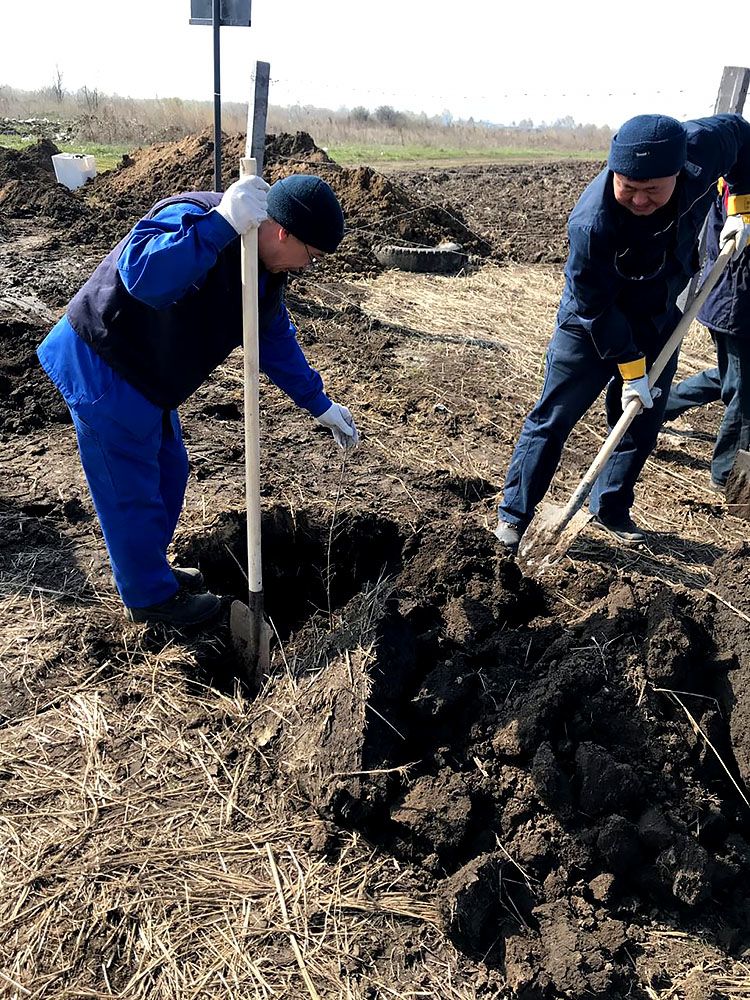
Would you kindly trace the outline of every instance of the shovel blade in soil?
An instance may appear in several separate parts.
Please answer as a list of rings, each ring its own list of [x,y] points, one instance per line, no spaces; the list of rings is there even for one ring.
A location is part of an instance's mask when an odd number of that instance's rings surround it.
[[[727,480],[725,494],[729,513],[737,517],[750,521],[750,451],[738,450],[733,467]]]
[[[581,509],[570,515],[569,509],[546,503],[537,514],[524,534],[518,553],[518,562],[528,575],[540,575],[550,568],[564,556],[570,546],[590,521],[591,515]]]
[[[230,630],[233,648],[237,659],[239,676],[252,691],[258,690],[270,668],[270,640],[272,631],[263,614],[262,594],[258,595],[250,593],[251,607],[238,600],[233,601],[230,611]]]

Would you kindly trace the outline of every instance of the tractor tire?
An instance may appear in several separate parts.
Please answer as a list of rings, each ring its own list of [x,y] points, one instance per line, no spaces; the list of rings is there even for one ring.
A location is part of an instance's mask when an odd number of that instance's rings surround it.
[[[395,268],[409,272],[443,274],[455,274],[468,265],[469,255],[457,249],[445,248],[415,248],[387,245],[374,248],[374,253],[379,263],[386,267]]]

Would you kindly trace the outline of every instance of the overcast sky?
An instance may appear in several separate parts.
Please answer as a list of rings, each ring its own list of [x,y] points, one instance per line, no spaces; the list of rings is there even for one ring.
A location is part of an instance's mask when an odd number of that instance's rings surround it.
[[[634,114],[659,111],[683,119],[711,114],[724,65],[750,66],[749,0],[726,0],[698,16],[685,3],[672,0],[571,0],[567,3],[532,0],[366,0],[252,0],[252,28],[222,28],[222,94],[225,100],[246,101],[250,85],[250,69],[257,58],[271,63],[271,104],[310,104],[332,108],[389,104],[398,109],[504,122],[532,119],[536,124],[571,116],[578,122],[617,125]],[[0,5],[0,84],[30,90],[52,83],[58,66],[66,91],[83,87],[126,96],[213,99],[212,29],[189,25],[190,0],[37,0],[21,3],[4,0]]]

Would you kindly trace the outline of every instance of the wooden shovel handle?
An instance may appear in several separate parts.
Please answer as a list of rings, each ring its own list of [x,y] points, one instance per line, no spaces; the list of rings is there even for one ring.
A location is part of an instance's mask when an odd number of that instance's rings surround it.
[[[244,388],[245,462],[248,558],[248,580],[250,593],[262,592],[260,477],[259,351],[258,328],[258,228],[252,227],[241,239]],[[240,177],[254,176],[256,172],[256,162],[254,158],[247,157],[240,159]]]

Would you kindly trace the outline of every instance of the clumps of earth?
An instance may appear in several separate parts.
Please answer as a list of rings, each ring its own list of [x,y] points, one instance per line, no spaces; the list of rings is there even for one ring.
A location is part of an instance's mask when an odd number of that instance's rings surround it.
[[[269,554],[268,602],[288,612],[295,585],[312,605],[326,606],[318,567],[328,564],[330,619],[281,619],[286,660],[300,680],[293,694],[285,683],[265,693],[275,721],[269,731],[267,712],[255,735],[284,786],[292,781],[327,821],[359,830],[374,843],[432,873],[446,931],[461,950],[503,971],[516,996],[531,1000],[564,996],[625,997],[633,988],[632,954],[643,943],[647,920],[714,936],[730,950],[750,934],[746,894],[750,870],[750,811],[744,789],[750,774],[749,691],[742,700],[730,680],[750,667],[748,624],[709,595],[595,568],[559,570],[539,583],[523,577],[515,562],[498,558],[486,530],[449,519],[404,532],[372,515],[353,517],[327,552],[327,534],[310,514],[269,511],[262,527]],[[243,525],[238,517],[184,543],[184,558],[199,561],[208,578],[225,579],[228,548],[241,558]],[[733,550],[717,567],[717,594],[750,575],[750,545]],[[299,555],[311,578],[292,580],[294,561],[284,551]],[[560,620],[572,604],[587,609],[577,618]]]
[[[84,212],[79,197],[63,185],[57,184],[51,158],[60,151],[51,140],[44,139],[22,150],[0,150],[0,213],[6,218],[48,217],[59,224],[70,224],[76,222]]]

